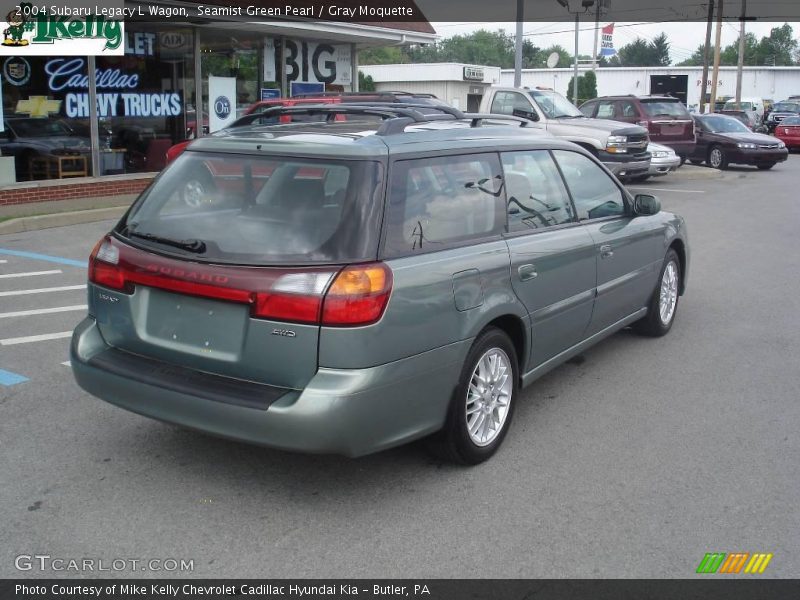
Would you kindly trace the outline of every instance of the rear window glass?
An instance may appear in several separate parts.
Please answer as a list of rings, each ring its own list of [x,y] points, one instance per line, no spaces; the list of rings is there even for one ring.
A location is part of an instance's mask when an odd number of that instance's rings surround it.
[[[127,219],[118,227],[118,232],[138,243],[147,244],[164,253],[184,253],[196,260],[242,264],[338,263],[374,259],[377,254],[381,209],[382,165],[372,161],[347,161],[276,157],[254,157],[238,154],[216,154],[186,151],[163,172],[135,205]],[[146,234],[170,240],[203,242],[204,252],[191,254],[186,250],[156,241],[141,239]]]
[[[470,241],[484,239],[504,231],[506,223],[501,167],[496,155],[474,155],[430,158],[417,160],[399,161],[394,168],[387,219],[387,229],[384,253],[386,257],[396,257],[444,249]]]
[[[782,121],[783,126],[784,125],[800,125],[800,117],[788,117]]]
[[[688,117],[690,116],[686,107],[677,99],[673,101],[665,100],[640,100],[646,114],[652,117],[663,116],[671,116]]]
[[[773,112],[800,112],[800,103],[788,102],[778,102],[773,107]]]

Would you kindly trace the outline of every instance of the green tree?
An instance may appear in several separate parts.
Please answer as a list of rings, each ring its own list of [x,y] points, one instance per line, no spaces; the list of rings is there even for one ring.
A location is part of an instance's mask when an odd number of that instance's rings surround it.
[[[373,78],[369,75],[365,75],[360,69],[358,73],[359,81],[359,91],[375,91],[376,87]]]
[[[662,32],[662,33],[655,37],[649,45],[651,53],[651,60],[654,61],[656,66],[668,66],[671,64],[670,57],[670,43],[667,38],[666,34]]]
[[[391,46],[387,47],[383,47],[367,48],[359,51],[359,64],[371,65],[390,64],[402,64],[410,62],[408,54],[402,49],[396,46]]]
[[[762,38],[758,44],[756,57],[759,65],[767,64],[777,66],[789,66],[794,64],[794,56],[797,52],[798,48],[798,42],[793,36],[793,29],[787,22],[783,26],[772,28],[769,35]]]
[[[705,44],[700,44],[691,56],[691,57],[677,64],[677,66],[702,66],[704,58]]]
[[[638,37],[635,41],[621,47],[618,52],[619,62],[622,66],[653,66],[654,59],[652,49],[649,43],[645,40]]]
[[[590,99],[597,97],[597,81],[594,71],[588,71],[583,75],[578,75],[578,105]],[[573,88],[575,80],[574,76],[570,78],[568,86],[568,97],[571,101],[573,98]]]

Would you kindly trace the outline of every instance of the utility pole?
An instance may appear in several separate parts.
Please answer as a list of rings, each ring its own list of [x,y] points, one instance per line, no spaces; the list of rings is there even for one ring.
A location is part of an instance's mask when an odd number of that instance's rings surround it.
[[[740,33],[739,48],[737,70],[736,91],[735,95],[736,107],[737,110],[741,110],[741,96],[743,71],[745,48],[745,31],[746,9],[746,0],[742,0],[742,10],[740,18]]]
[[[706,99],[706,95],[708,91],[708,79],[709,55],[711,36],[714,7],[714,0],[708,0],[708,12],[706,33],[703,60],[702,86],[701,95],[699,106],[699,111],[702,115],[705,111]]]
[[[593,57],[592,70],[596,70],[598,65],[598,48],[599,26],[600,19],[601,7],[604,3],[604,0],[597,0],[596,4],[595,25],[594,35],[593,52]]]
[[[711,112],[714,112],[716,103],[718,79],[719,72],[720,54],[722,19],[724,10],[723,7],[723,0],[719,0],[718,7],[716,30],[714,54],[714,62],[712,76],[712,84],[710,106]]]
[[[515,61],[514,68],[514,87],[518,88],[521,87],[522,50],[523,44],[523,26],[524,0],[517,0],[516,21]]]
[[[575,43],[574,54],[575,52],[574,61],[573,96],[573,104],[578,107],[578,84],[579,70],[578,63],[579,41],[579,12],[575,11]]]

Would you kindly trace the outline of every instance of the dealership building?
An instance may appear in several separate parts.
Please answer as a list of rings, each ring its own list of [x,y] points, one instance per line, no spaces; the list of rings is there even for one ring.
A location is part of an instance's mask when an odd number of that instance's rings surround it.
[[[598,96],[631,94],[636,95],[659,94],[670,94],[679,98],[689,106],[698,105],[701,99],[702,67],[616,67],[596,69]],[[800,93],[800,67],[743,67],[742,97],[757,97],[779,101]],[[573,92],[567,89],[573,74],[573,68],[561,68],[547,69],[522,69],[521,85],[529,87],[543,86],[551,88],[570,98]],[[717,85],[717,96],[734,96],[736,89],[737,67],[720,67]],[[502,69],[500,84],[506,86],[514,85],[514,69]],[[710,94],[711,72],[706,93]]]
[[[0,118],[0,206],[26,202],[138,193],[165,165],[165,151],[175,143],[223,127],[257,100],[320,91],[355,91],[358,87],[357,51],[363,47],[433,43],[437,34],[428,22],[336,22],[278,18],[260,21],[216,16],[159,22],[127,20],[124,25],[124,56],[38,56],[26,51],[35,45],[20,47],[16,54],[0,56],[0,92],[2,99]],[[168,2],[167,7],[184,6],[193,15],[199,2]]]

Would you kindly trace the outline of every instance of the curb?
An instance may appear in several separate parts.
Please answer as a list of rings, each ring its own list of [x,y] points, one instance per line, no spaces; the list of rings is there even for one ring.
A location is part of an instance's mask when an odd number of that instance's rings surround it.
[[[66,212],[52,214],[14,218],[0,223],[0,235],[5,234],[26,232],[58,227],[120,218],[128,208],[127,206],[114,207]]]

